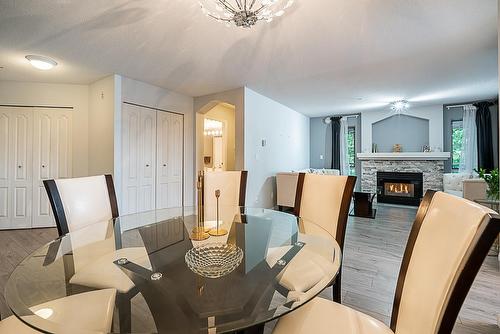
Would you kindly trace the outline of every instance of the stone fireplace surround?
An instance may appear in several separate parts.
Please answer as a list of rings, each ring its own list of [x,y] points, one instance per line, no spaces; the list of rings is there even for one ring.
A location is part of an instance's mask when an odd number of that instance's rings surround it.
[[[361,191],[365,192],[376,193],[377,185],[377,171],[386,172],[419,172],[423,173],[423,193],[430,189],[435,190],[443,190],[444,160],[413,160],[391,159],[385,160],[377,158],[373,159],[361,159]]]

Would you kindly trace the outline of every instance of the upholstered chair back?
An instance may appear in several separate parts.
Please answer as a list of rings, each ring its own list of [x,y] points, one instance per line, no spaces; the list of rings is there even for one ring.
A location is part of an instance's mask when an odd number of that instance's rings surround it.
[[[212,172],[205,172],[204,177],[204,194],[205,220],[212,220],[216,219],[216,200],[215,191],[220,190],[219,204],[220,210],[220,215],[225,217],[225,219],[232,219],[238,207],[245,206],[245,200],[247,175],[247,171],[214,171]],[[232,212],[227,212],[229,208]]]
[[[60,235],[75,231],[99,222],[106,222],[118,216],[118,212],[113,182],[111,175],[96,176],[66,179],[52,180],[45,180],[44,184],[48,194]]]
[[[295,207],[295,214],[303,219],[305,231],[305,233],[322,233],[319,231],[315,231],[315,224],[323,230],[327,232],[336,239],[343,248],[344,237],[349,208],[356,178],[352,176],[320,175],[300,173],[297,188]],[[307,222],[315,223],[308,226]]]
[[[476,203],[442,192],[427,192],[420,207],[408,241],[398,281],[391,322],[391,327],[396,334],[429,333],[450,333],[466,294],[493,240],[485,241],[485,237],[494,238],[494,233],[485,233],[491,226],[491,217],[492,211]],[[498,220],[495,226],[498,230]]]

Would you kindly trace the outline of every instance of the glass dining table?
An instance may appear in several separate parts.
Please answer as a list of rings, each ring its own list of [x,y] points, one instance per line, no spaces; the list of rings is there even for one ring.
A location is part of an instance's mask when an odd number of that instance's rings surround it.
[[[342,256],[336,240],[318,225],[283,212],[266,209],[220,206],[218,216],[214,215],[215,209],[205,208],[204,231],[217,228],[217,216],[220,230],[228,231],[202,240],[192,240],[194,230],[198,225],[198,217],[194,208],[173,208],[120,216],[114,220],[89,225],[59,238],[33,252],[16,267],[7,282],[5,289],[6,302],[14,314],[28,326],[46,333],[86,333],[103,332],[87,326],[83,320],[84,311],[101,308],[99,299],[83,298],[87,292],[113,290],[110,318],[105,320],[106,331],[113,333],[261,333],[265,323],[283,316],[311,300],[334,281],[338,273]],[[68,298],[82,298],[79,302],[57,309],[54,305]]]

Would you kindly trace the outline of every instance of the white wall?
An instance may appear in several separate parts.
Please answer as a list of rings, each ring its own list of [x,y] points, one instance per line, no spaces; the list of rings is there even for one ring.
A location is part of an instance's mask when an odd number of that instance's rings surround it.
[[[244,100],[245,108],[244,120],[245,130],[245,169],[249,171],[248,179],[246,205],[269,208],[274,206],[276,201],[276,194],[275,175],[279,172],[303,169],[309,167],[309,151],[310,147],[309,118],[279,103],[249,89],[245,88]],[[262,139],[266,140],[266,145],[262,146]]]
[[[89,175],[88,152],[89,148],[88,133],[88,107],[89,101],[88,97],[89,89],[88,85],[58,84],[24,82],[4,81],[0,81],[0,104],[31,106],[38,106],[73,107],[73,146],[72,150],[73,154],[72,160],[73,172],[73,177],[85,176]]]
[[[423,118],[429,120],[429,144],[431,148],[438,147],[443,148],[443,105],[436,105],[417,108],[409,108],[405,114],[411,116]],[[362,144],[361,148],[362,152],[371,152],[372,147],[372,124],[383,119],[394,115],[388,107],[380,110],[373,110],[361,112],[361,128],[362,134],[361,138]]]
[[[195,120],[193,108],[193,98],[188,96],[171,91],[122,76],[117,80],[121,80],[121,92],[117,92],[118,96],[121,96],[121,101],[128,102],[159,109],[180,113],[184,115],[184,202],[185,206],[194,206],[195,188],[195,168],[194,161],[195,149],[194,144],[195,132]],[[121,115],[115,116],[115,123],[121,124]],[[119,158],[115,158],[115,173],[119,168],[116,163]],[[115,136],[115,141],[120,142],[122,141]],[[117,106],[116,113],[120,114],[120,110]],[[116,147],[117,152],[121,152],[121,148]]]
[[[113,174],[114,170],[114,119],[115,97],[115,75],[111,75],[89,85],[89,171],[89,175]]]

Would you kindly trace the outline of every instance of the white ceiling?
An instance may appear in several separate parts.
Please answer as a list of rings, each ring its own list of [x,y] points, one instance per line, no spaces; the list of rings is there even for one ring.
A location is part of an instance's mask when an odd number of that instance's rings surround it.
[[[78,83],[89,83],[111,73],[117,73],[193,96],[198,96],[230,89],[245,85],[307,115],[316,116],[339,112],[352,112],[380,107],[397,98],[408,98],[413,106],[474,100],[495,97],[498,91],[497,48],[497,0],[297,0],[291,11],[270,24],[262,23],[249,30],[233,27],[229,28],[203,15],[196,0],[50,0],[0,0],[0,67],[0,80],[11,80]],[[52,57],[60,63],[53,71],[45,72],[32,69],[23,57],[27,54],[39,54]]]

